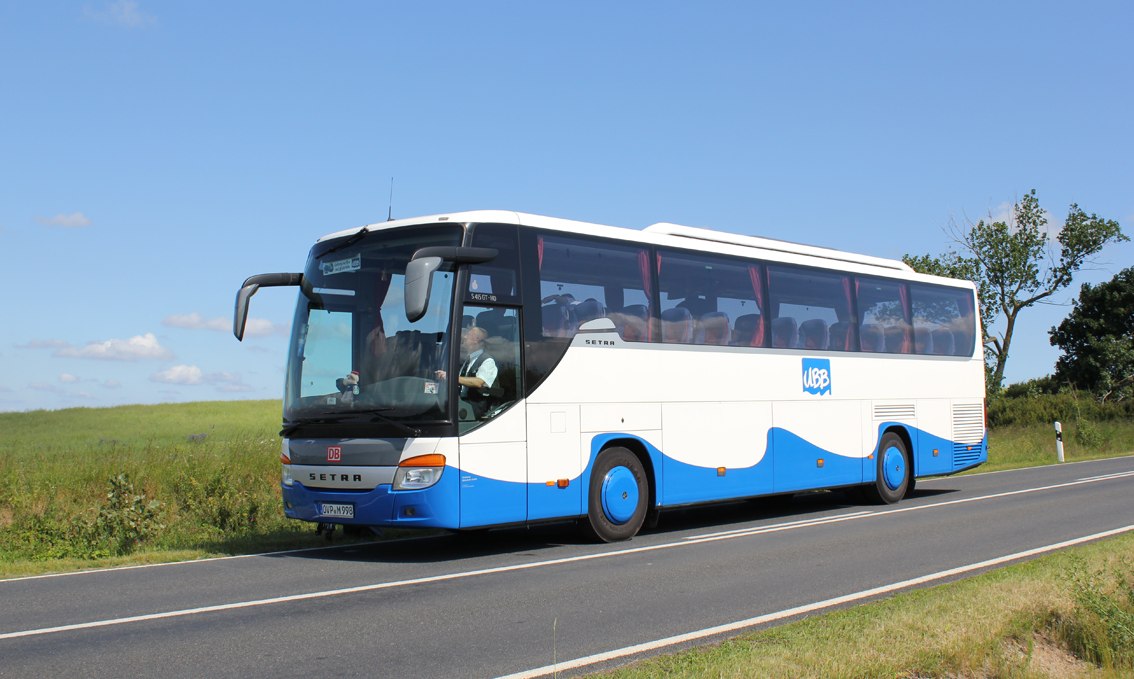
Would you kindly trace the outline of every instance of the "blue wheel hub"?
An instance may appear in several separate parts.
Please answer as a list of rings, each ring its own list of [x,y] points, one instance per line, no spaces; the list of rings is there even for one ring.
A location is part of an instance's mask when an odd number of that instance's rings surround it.
[[[637,507],[639,499],[639,490],[637,482],[631,470],[623,466],[619,466],[610,470],[603,479],[601,496],[603,512],[607,519],[615,524],[624,524],[632,518]]]
[[[890,490],[898,490],[901,486],[905,478],[906,472],[906,464],[905,457],[897,447],[888,447],[883,454],[883,478],[886,485]]]

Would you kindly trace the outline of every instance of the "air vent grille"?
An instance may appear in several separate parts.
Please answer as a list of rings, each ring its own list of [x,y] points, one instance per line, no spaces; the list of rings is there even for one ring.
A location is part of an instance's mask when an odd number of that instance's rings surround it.
[[[898,404],[874,405],[874,420],[879,421],[910,421],[916,419],[916,407],[912,404]]]
[[[982,453],[982,444],[985,434],[983,404],[953,404],[953,464],[955,469],[966,467],[978,461]]]

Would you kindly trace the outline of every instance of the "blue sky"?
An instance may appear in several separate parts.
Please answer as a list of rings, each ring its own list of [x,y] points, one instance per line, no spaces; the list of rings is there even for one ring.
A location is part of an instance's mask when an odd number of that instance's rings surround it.
[[[249,338],[237,344],[230,331],[233,294],[246,275],[300,269],[309,246],[322,234],[385,219],[391,176],[396,217],[480,208],[509,209],[637,228],[662,220],[889,256],[947,250],[949,226],[998,214],[1032,187],[1057,222],[1071,203],[1119,222],[1134,236],[1134,52],[1134,5],[1123,2],[498,3],[260,2],[224,3],[90,0],[0,3],[0,251],[5,254],[6,312],[0,327],[0,410],[243,398],[279,398],[294,291],[266,290],[255,297]],[[1058,355],[1046,335],[1070,307],[1048,306],[1023,312],[1006,373],[1010,382],[1049,374]],[[1105,250],[1098,270],[1084,272],[1060,301],[1134,263],[1134,245]]]

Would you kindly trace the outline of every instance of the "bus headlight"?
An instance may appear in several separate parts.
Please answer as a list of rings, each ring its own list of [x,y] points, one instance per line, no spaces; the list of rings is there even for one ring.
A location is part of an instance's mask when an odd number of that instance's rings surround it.
[[[289,487],[294,484],[294,479],[292,475],[291,465],[282,465],[282,481],[283,485]]]
[[[431,454],[409,458],[400,462],[393,481],[393,490],[414,490],[427,488],[437,483],[444,470],[445,456],[437,454]]]

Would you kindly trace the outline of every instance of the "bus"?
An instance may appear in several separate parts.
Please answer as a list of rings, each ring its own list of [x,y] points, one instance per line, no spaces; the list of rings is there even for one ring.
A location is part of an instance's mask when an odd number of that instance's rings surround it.
[[[899,261],[765,238],[664,223],[635,230],[504,211],[474,211],[391,221],[333,233],[315,242],[302,272],[252,275],[237,294],[233,333],[241,340],[252,295],[261,287],[299,287],[287,361],[282,426],[282,496],[285,515],[320,527],[414,527],[462,530],[574,520],[599,541],[629,540],[667,508],[844,487],[874,503],[895,503],[911,492],[917,479],[967,470],[986,462],[984,363],[976,293],[971,282],[919,274]]]

